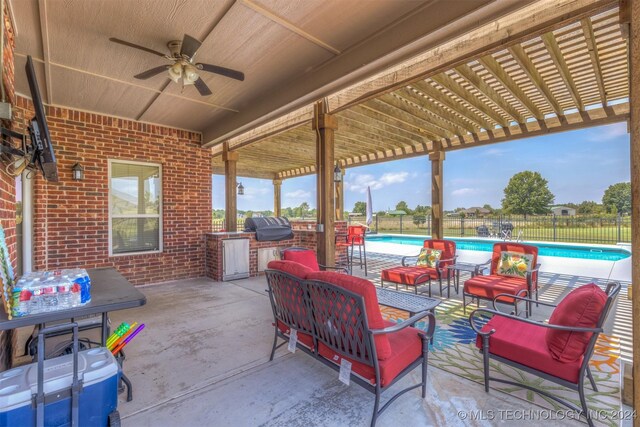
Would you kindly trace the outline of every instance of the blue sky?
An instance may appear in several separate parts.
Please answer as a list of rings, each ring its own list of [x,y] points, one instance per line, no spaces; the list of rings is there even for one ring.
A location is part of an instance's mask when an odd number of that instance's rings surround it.
[[[449,211],[458,207],[482,206],[487,203],[494,207],[500,207],[504,189],[511,177],[516,173],[526,170],[539,171],[548,182],[557,204],[587,200],[601,201],[603,193],[609,185],[630,180],[629,141],[626,122],[612,125],[579,130],[448,152],[444,164],[444,208]],[[345,209],[351,211],[356,201],[365,201],[367,185],[371,186],[373,211],[393,209],[398,201],[405,200],[411,209],[418,205],[431,205],[430,163],[426,155],[414,158],[347,169],[345,177]],[[238,210],[258,210],[273,209],[273,187],[270,180],[239,178],[245,188],[245,196],[238,196]],[[314,208],[316,204],[316,180],[314,175],[285,180],[282,185],[283,207],[298,206],[304,201]],[[224,176],[213,175],[213,208],[224,209]]]

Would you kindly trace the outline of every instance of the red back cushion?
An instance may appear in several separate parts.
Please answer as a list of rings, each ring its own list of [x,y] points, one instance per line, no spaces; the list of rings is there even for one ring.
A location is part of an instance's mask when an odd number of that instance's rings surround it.
[[[368,324],[370,329],[384,329],[385,325],[384,321],[380,312],[375,286],[370,281],[360,278],[344,274],[333,272],[315,272],[307,275],[307,280],[315,280],[333,284],[356,294],[363,296]],[[378,335],[374,337],[378,359],[384,360],[390,357],[392,352],[390,344],[386,335]]]
[[[534,246],[508,242],[500,242],[494,244],[493,249],[491,268],[491,275],[496,275],[502,252],[511,252],[527,254],[532,256],[531,268],[535,268],[536,264],[537,264],[538,248]]]
[[[284,260],[273,260],[268,263],[267,268],[269,269],[278,270],[282,272],[290,274],[298,278],[302,279],[306,279],[308,275],[315,271],[308,267],[297,262]]]
[[[283,250],[283,259],[296,262],[306,266],[314,271],[320,271],[320,268],[317,259],[315,251],[311,250]]]
[[[553,312],[549,320],[550,324],[579,327],[594,328],[598,323],[607,299],[607,294],[596,285],[592,283],[578,288],[570,292],[558,305]],[[572,332],[549,329],[546,333],[546,341],[553,358],[563,362],[572,362],[577,360],[585,353],[588,342],[593,334],[584,332]]]
[[[441,240],[429,239],[424,241],[423,247],[442,251],[440,258],[442,260],[452,259],[456,254],[456,242],[449,240]],[[449,264],[452,264],[452,262],[445,262],[440,263],[440,269],[446,269]]]

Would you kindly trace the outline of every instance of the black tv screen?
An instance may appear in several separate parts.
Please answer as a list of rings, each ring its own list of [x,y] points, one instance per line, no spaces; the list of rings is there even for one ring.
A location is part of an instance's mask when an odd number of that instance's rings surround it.
[[[27,61],[25,69],[35,111],[35,117],[30,121],[29,132],[31,139],[31,146],[29,152],[31,156],[31,165],[36,166],[41,170],[46,180],[56,182],[58,181],[58,174],[56,160],[43,105],[35,73],[31,56],[27,56]]]

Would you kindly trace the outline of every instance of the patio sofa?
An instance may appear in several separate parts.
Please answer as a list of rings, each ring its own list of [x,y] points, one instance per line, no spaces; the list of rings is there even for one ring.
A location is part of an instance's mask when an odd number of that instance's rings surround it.
[[[428,343],[435,330],[435,317],[429,312],[419,312],[404,322],[396,323],[383,320],[379,307],[375,286],[367,280],[339,273],[316,271],[294,261],[278,260],[269,262],[266,272],[269,296],[275,320],[275,334],[270,360],[274,358],[275,350],[289,341],[289,350],[300,350],[341,373],[342,380],[355,382],[375,395],[371,426],[375,425],[378,416],[399,396],[421,386],[423,399],[426,395]],[[388,399],[387,403],[380,408],[380,398],[382,393],[419,365],[422,369],[421,382],[407,387]],[[429,318],[427,331],[417,329],[411,326],[424,317]],[[278,345],[278,339],[285,340]]]

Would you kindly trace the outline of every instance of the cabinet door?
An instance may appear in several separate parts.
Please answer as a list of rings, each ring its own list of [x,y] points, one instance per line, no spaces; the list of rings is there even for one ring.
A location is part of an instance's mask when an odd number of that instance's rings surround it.
[[[250,270],[249,253],[249,239],[229,239],[223,241],[223,280],[242,278],[249,277]]]

